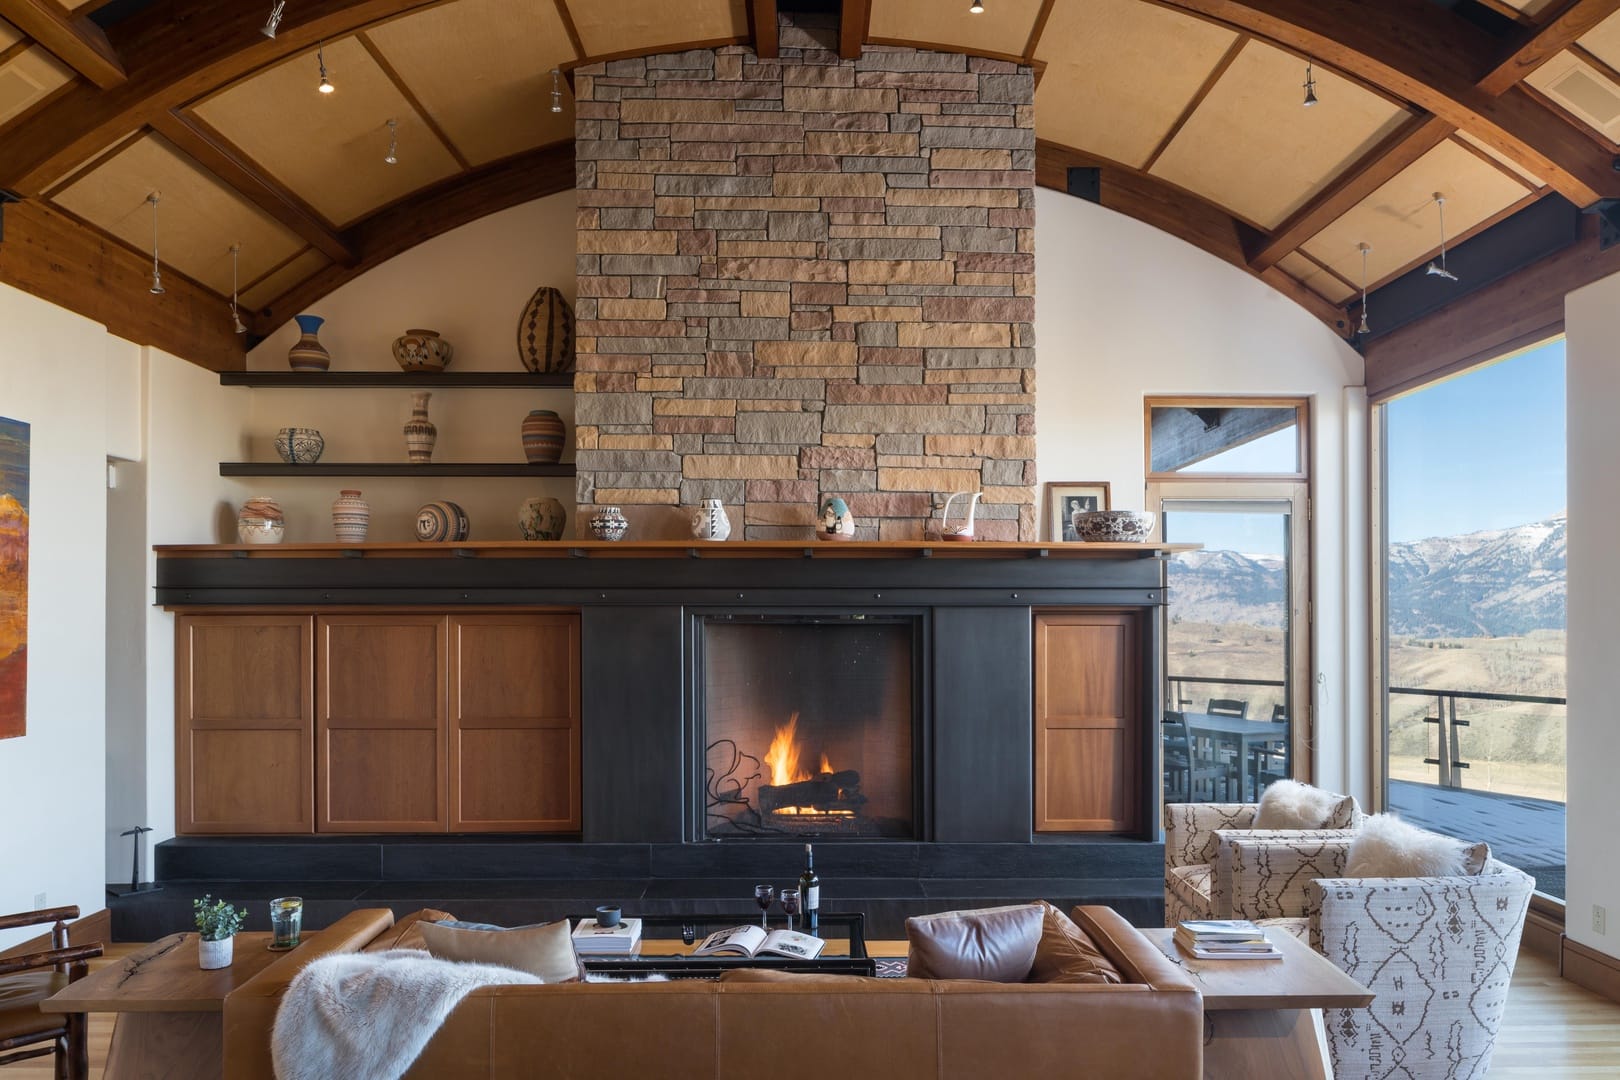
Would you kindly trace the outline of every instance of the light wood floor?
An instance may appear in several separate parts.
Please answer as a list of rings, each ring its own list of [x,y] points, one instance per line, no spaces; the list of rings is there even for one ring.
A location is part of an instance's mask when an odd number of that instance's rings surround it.
[[[1499,1035],[1490,1076],[1491,1080],[1611,1080],[1620,1075],[1620,1006],[1559,979],[1554,962],[1529,953],[1522,953],[1515,968],[1503,1030]],[[89,1041],[92,1080],[101,1078],[114,1018],[106,1013],[90,1016]],[[0,1069],[0,1080],[53,1080],[50,1058],[39,1058]],[[94,967],[122,959],[142,946],[136,944],[114,944]],[[905,942],[870,942],[872,955],[905,955]]]

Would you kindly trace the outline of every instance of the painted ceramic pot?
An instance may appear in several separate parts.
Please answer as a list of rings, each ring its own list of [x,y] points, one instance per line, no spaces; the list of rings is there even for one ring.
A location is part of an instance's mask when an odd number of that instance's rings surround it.
[[[392,352],[398,364],[405,372],[440,372],[447,367],[453,356],[453,348],[449,342],[440,337],[437,331],[425,329],[411,329],[392,343]]]
[[[322,317],[311,315],[299,315],[294,317],[301,331],[300,339],[289,349],[288,360],[291,369],[297,371],[327,371],[330,365],[330,355],[318,338],[318,331],[325,321]]]
[[[1141,511],[1127,510],[1075,510],[1071,516],[1071,521],[1080,540],[1090,542],[1144,542],[1151,534],[1155,524],[1155,516]]]
[[[520,427],[524,453],[529,464],[554,464],[559,461],[564,447],[565,435],[565,425],[555,411],[535,409],[529,412]]]
[[[300,428],[281,428],[275,437],[274,444],[277,453],[285,463],[302,465],[313,464],[318,461],[324,450],[324,439],[319,430]]]
[[[216,940],[198,940],[199,967],[204,970],[222,969],[231,965],[233,958],[234,937],[228,937]]]
[[[567,511],[558,499],[546,497],[534,497],[526,500],[519,508],[518,521],[520,533],[525,540],[536,541],[555,541],[563,539],[567,518]]]
[[[605,506],[597,509],[587,523],[592,535],[598,540],[611,541],[618,541],[623,539],[627,531],[629,523],[618,506]]]
[[[823,502],[821,510],[821,520],[817,530],[818,537],[829,540],[845,541],[854,539],[856,529],[853,515],[844,499],[837,497],[830,497]]]
[[[366,540],[369,528],[370,510],[368,503],[361,497],[361,490],[344,489],[331,505],[334,536],[338,543],[362,543]]]
[[[283,512],[277,503],[269,497],[253,497],[243,504],[238,513],[237,532],[239,542],[245,544],[277,544],[283,542],[285,530],[285,521]]]
[[[521,313],[517,335],[518,349],[521,361],[528,370],[538,373],[560,373],[572,371],[575,365],[575,340],[573,311],[561,292],[553,287],[546,286],[536,290]]]
[[[692,512],[692,533],[695,539],[714,541],[725,541],[731,533],[731,524],[721,499],[703,499],[699,508]]]
[[[416,537],[421,542],[455,542],[467,540],[470,531],[470,522],[465,512],[459,505],[449,501],[438,501],[424,505],[420,510],[416,520]]]
[[[437,429],[428,417],[428,406],[431,396],[431,392],[418,392],[413,394],[412,412],[403,427],[408,462],[422,464],[430,463],[436,442]]]

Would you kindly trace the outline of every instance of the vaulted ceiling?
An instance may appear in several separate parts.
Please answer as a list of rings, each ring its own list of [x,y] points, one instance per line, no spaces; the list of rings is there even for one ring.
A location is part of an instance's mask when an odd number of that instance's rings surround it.
[[[0,0],[0,188],[25,199],[37,229],[84,229],[109,257],[150,256],[153,192],[161,192],[161,262],[197,311],[231,295],[233,245],[240,245],[239,285],[255,329],[265,333],[350,277],[428,237],[492,211],[572,185],[572,101],[562,81],[562,112],[552,113],[552,71],[602,59],[732,42],[774,50],[776,0],[289,0],[275,38],[260,33],[273,0]],[[1440,240],[1434,194],[1444,195],[1447,239],[1454,244],[1555,191],[1581,207],[1620,194],[1620,0],[985,0],[985,14],[969,14],[966,0],[842,0],[841,51],[898,43],[1021,60],[1036,67],[1040,182],[1064,189],[1070,166],[1099,169],[1102,203],[1173,232],[1257,275],[1337,327],[1365,276],[1372,288],[1430,260]],[[1301,107],[1309,61],[1319,104]],[[336,93],[316,93],[322,60]]]

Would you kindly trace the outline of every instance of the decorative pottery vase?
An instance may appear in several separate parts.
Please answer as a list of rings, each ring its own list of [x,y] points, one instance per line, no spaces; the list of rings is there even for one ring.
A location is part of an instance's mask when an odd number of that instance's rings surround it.
[[[529,464],[555,464],[560,460],[565,440],[565,425],[555,411],[537,409],[530,411],[521,424],[521,433],[524,452]]]
[[[517,334],[517,342],[521,361],[528,370],[538,373],[562,373],[572,371],[575,365],[575,340],[573,311],[561,292],[553,287],[546,286],[538,289],[529,300],[522,312]]]
[[[285,521],[283,512],[277,503],[269,497],[253,497],[243,504],[238,513],[237,532],[239,542],[245,544],[276,544],[284,541]]]
[[[627,532],[629,523],[618,506],[604,506],[597,509],[587,523],[592,535],[598,540],[611,541],[621,541]]]
[[[714,541],[725,541],[731,533],[731,524],[721,499],[703,499],[699,508],[692,512],[692,533],[695,539]]]
[[[458,504],[447,501],[438,501],[424,505],[420,510],[416,520],[416,537],[421,542],[454,542],[466,540],[470,531],[470,522],[465,512]]]
[[[331,506],[334,535],[338,543],[362,543],[367,539],[370,517],[369,504],[361,496],[361,490],[343,489]]]
[[[289,349],[288,358],[289,365],[293,371],[326,371],[330,365],[330,354],[318,339],[317,334],[325,320],[321,317],[312,315],[296,315],[295,319],[301,331],[301,338]]]
[[[523,539],[533,541],[557,541],[563,538],[567,517],[566,509],[558,499],[546,497],[534,497],[528,499],[519,507],[518,524]]]
[[[392,352],[398,364],[405,372],[441,372],[448,366],[453,356],[453,348],[449,342],[440,337],[437,331],[425,329],[410,329],[392,343]]]
[[[855,534],[855,522],[846,501],[838,497],[830,497],[823,502],[821,520],[817,530],[818,537],[827,540],[843,541],[852,540]]]
[[[232,964],[234,936],[216,940],[198,939],[199,967],[204,970],[212,970],[228,967]]]
[[[304,428],[281,428],[274,439],[274,445],[278,455],[287,464],[304,465],[313,464],[318,461],[324,450],[324,439],[319,430]]]
[[[412,413],[403,427],[408,460],[412,463],[425,464],[430,462],[436,442],[437,429],[428,417],[428,404],[431,397],[431,392],[418,392],[413,394]]]

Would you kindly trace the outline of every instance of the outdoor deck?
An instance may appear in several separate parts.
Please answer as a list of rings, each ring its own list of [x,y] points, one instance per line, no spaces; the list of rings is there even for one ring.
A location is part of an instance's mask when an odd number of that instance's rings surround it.
[[[1565,891],[1565,804],[1537,799],[1469,791],[1393,779],[1389,784],[1389,807],[1411,822],[1471,842],[1483,839],[1490,843],[1493,856],[1536,877],[1538,891],[1563,899]]]

